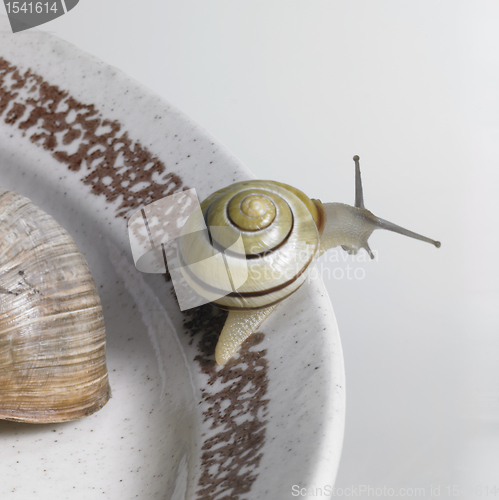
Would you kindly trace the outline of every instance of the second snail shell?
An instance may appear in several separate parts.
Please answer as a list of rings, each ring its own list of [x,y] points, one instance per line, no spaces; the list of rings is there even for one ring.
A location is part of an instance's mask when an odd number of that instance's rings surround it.
[[[202,296],[214,296],[213,304],[230,311],[252,310],[270,307],[285,299],[303,284],[319,250],[322,215],[322,203],[309,199],[305,194],[293,187],[276,182],[255,180],[236,183],[214,193],[201,204],[202,222],[191,216],[184,228],[186,235],[180,239],[179,252],[184,277],[194,290]],[[203,221],[208,229],[197,231],[197,227],[203,226]],[[241,283],[236,283],[238,276],[242,276]]]
[[[105,355],[105,327],[100,300],[88,265],[70,235],[50,216],[37,207],[28,199],[14,192],[0,189],[0,418],[31,423],[59,422],[77,419],[97,411],[108,401],[110,394]]]

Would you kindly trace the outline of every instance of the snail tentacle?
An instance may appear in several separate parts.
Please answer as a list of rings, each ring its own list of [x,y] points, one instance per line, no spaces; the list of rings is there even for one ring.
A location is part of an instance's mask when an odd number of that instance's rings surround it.
[[[354,207],[341,203],[323,203],[324,212],[326,220],[320,243],[320,255],[332,247],[340,246],[350,254],[355,255],[359,249],[364,248],[373,260],[374,255],[368,244],[368,239],[375,229],[383,229],[398,233],[418,240],[427,242],[439,248],[441,243],[392,223],[376,216],[364,207],[364,201],[359,160],[359,156],[353,156],[355,164],[355,203]]]

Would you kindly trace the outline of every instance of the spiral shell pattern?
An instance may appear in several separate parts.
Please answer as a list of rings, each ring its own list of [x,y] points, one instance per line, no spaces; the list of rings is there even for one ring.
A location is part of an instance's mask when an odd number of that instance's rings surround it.
[[[184,226],[186,237],[181,237],[178,248],[179,258],[183,265],[182,272],[185,279],[197,293],[226,310],[246,310],[266,308],[286,298],[303,284],[318,253],[320,216],[317,204],[297,189],[273,181],[242,181],[214,193],[201,204],[202,221],[191,217]]]
[[[51,217],[33,204],[28,198],[0,188],[0,418],[33,423],[59,422],[77,419],[97,411],[108,401],[110,394],[105,355],[105,331],[101,304],[88,265],[70,235]]]

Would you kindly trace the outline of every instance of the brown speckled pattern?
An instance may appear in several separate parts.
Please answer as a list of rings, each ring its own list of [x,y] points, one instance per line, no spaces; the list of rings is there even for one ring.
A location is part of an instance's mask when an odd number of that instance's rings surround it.
[[[159,198],[186,188],[178,175],[168,172],[164,164],[138,142],[131,139],[118,122],[104,119],[94,105],[78,102],[68,92],[48,83],[30,70],[22,72],[14,65],[0,57],[0,120],[23,131],[31,142],[48,151],[71,171],[83,173],[82,182],[90,187],[93,195],[103,194],[109,202],[119,201],[116,217],[128,218],[135,210]],[[201,471],[197,495],[199,499],[214,500],[252,498],[248,494],[257,476],[266,432],[268,373],[268,363],[265,357],[266,351],[255,349],[263,339],[263,334],[255,334],[242,346],[241,353],[223,367],[214,366],[213,355],[216,341],[227,315],[208,305],[186,313],[185,327],[194,339],[198,339],[200,354],[195,358],[208,381],[207,387],[201,389],[204,423],[210,422],[214,433],[202,443]],[[67,146],[74,144],[78,146],[73,153],[67,153]],[[215,383],[223,385],[223,390],[212,390]]]
[[[167,172],[164,164],[139,143],[131,140],[118,122],[104,119],[93,104],[84,104],[71,97],[68,92],[46,82],[41,77],[28,70],[23,73],[0,56],[0,112],[6,123],[25,131],[32,142],[48,151],[59,161],[66,164],[71,171],[84,171],[83,183],[91,186],[92,194],[105,194],[107,201],[112,202],[123,196],[116,216],[127,218],[139,207],[180,190],[182,182],[179,176]],[[69,154],[62,149],[58,150],[58,138],[56,134],[62,135],[62,145],[67,146],[76,141],[78,145],[77,152]],[[17,91],[22,88],[28,90],[26,99]],[[116,163],[119,157],[122,165],[117,168]],[[33,126],[36,130],[28,133]]]
[[[204,421],[211,421],[211,428],[221,427],[223,431],[204,441],[202,448],[202,474],[200,479],[198,492],[199,498],[205,500],[240,499],[242,494],[249,493],[252,485],[257,476],[257,470],[262,456],[261,450],[265,441],[267,408],[268,400],[265,396],[268,388],[268,362],[265,358],[266,350],[256,350],[252,349],[262,342],[264,335],[256,332],[243,345],[239,354],[222,367],[213,365],[216,342],[228,314],[208,305],[188,311],[185,327],[194,335],[202,333],[199,343],[201,353],[196,358],[208,380],[207,388],[202,389],[203,402],[207,408],[203,413]],[[216,381],[225,384],[222,391],[214,392],[210,390]]]

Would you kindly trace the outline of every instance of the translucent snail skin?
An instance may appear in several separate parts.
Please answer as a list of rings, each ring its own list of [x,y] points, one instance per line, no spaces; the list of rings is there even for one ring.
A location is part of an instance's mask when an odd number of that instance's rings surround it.
[[[245,341],[275,309],[279,303],[297,290],[304,282],[316,258],[331,248],[340,246],[350,254],[356,254],[362,247],[374,258],[367,240],[375,229],[385,229],[427,242],[440,248],[440,242],[422,236],[376,216],[364,207],[359,157],[354,155],[356,178],[355,206],[338,203],[325,203],[309,198],[301,191],[291,186],[273,181],[246,181],[235,183],[212,194],[200,206],[208,231],[198,233],[199,239],[193,244],[192,240],[178,247],[179,258],[184,262],[199,263],[194,266],[186,265],[183,269],[184,277],[199,295],[207,297],[214,294],[220,297],[212,301],[218,307],[228,310],[229,314],[217,344],[215,354],[216,362],[223,366]],[[247,273],[247,278],[242,285],[222,291],[211,266],[199,264],[213,250],[223,251],[225,265],[236,276],[238,268]],[[231,249],[231,245],[239,236],[244,244],[244,252]]]

